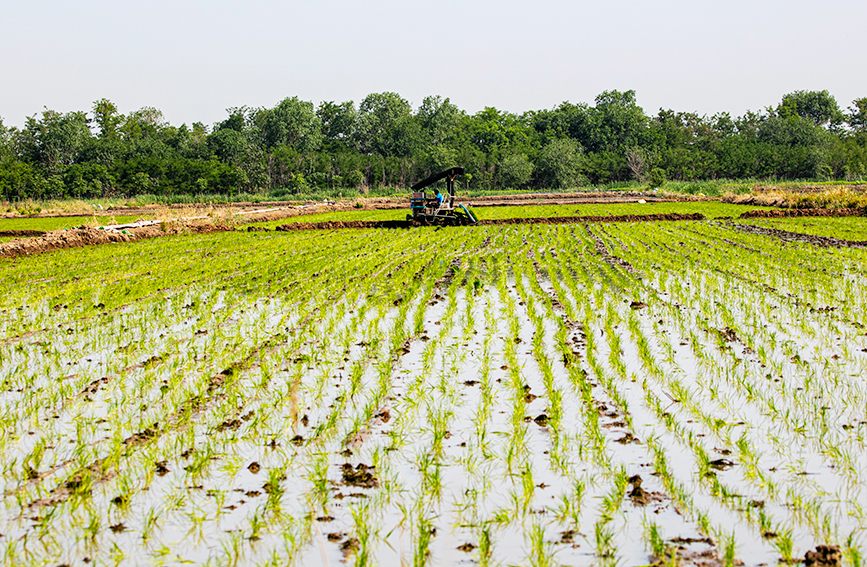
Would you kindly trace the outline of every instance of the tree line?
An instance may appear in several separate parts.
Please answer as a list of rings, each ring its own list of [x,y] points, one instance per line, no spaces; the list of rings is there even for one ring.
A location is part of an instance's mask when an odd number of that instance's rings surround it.
[[[867,171],[867,98],[859,98],[843,111],[829,91],[798,91],[784,95],[779,104],[735,118],[724,112],[710,116],[662,109],[650,116],[636,103],[636,92],[611,90],[597,96],[593,105],[564,102],[555,108],[514,114],[489,107],[470,115],[445,98],[429,95],[415,111],[407,100],[392,92],[369,94],[357,107],[353,101],[312,103],[291,96],[271,108],[229,108],[225,119],[209,127],[200,123],[170,125],[158,109],[146,107],[125,115],[108,99],[95,101],[91,110],[62,113],[49,109],[27,118],[23,128],[5,127],[0,118],[0,194],[6,200],[154,195],[263,193],[271,196],[377,187],[407,187],[430,173],[457,165],[465,166],[467,186],[481,189],[560,188],[634,180],[645,181],[763,178],[796,179],[860,179]]]

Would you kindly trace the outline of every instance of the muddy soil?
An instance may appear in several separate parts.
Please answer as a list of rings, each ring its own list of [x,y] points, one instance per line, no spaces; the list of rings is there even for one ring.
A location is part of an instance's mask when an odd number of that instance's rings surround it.
[[[538,218],[540,217],[479,220],[478,225],[549,224],[597,223],[602,222],[643,222],[666,221],[705,220],[705,216],[699,213],[685,214],[673,214],[666,214],[593,216],[567,216]],[[321,230],[346,229],[350,228],[365,229],[378,228],[393,229],[426,226],[412,221],[400,220],[389,221],[332,221],[312,223],[297,222],[278,226],[276,231]]]
[[[742,213],[738,218],[777,218],[800,217],[838,217],[867,216],[867,209],[850,208],[828,209],[815,209],[755,210]]]
[[[47,233],[45,231],[35,230],[9,230],[7,231],[0,231],[0,237],[30,238],[35,237],[43,236]]]
[[[92,228],[78,228],[63,230],[51,231],[35,238],[25,238],[0,244],[0,257],[12,258],[69,248],[121,242],[127,242],[147,238],[154,238],[172,234],[220,232],[231,229],[210,224],[203,223],[172,227],[170,223],[164,231],[159,225],[129,229],[125,231],[103,230]]]
[[[825,248],[863,248],[867,247],[867,241],[854,241],[807,234],[796,232],[751,225],[737,224],[731,223],[728,225],[743,232],[777,238],[781,240],[792,242],[802,242]]]
[[[842,554],[838,546],[819,545],[815,550],[806,552],[804,563],[806,567],[839,567],[842,563]]]

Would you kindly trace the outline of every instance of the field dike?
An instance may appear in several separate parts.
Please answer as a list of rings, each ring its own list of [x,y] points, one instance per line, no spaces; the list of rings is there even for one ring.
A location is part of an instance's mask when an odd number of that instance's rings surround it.
[[[535,217],[481,220],[474,226],[510,225],[523,224],[563,224],[613,222],[645,222],[668,221],[705,220],[705,216],[699,213],[690,214],[664,214],[630,215],[587,216]],[[369,229],[374,228],[387,229],[408,228],[424,226],[431,226],[411,221],[391,220],[393,221],[334,221],[307,223],[300,222],[290,223],[276,227],[276,231],[321,230],[346,229],[352,228],[361,229]]]
[[[753,210],[742,213],[739,217],[743,219],[750,218],[779,218],[802,217],[842,217],[867,216],[867,209],[861,208],[837,208],[833,209],[825,208],[813,208],[811,209],[785,209],[763,210]]]
[[[45,231],[35,230],[10,230],[6,231],[0,231],[0,237],[8,237],[23,238],[38,237],[43,236],[47,233]]]
[[[824,248],[863,248],[867,247],[867,241],[857,241],[841,239],[831,237],[812,235],[803,233],[746,224],[732,224],[729,225],[739,231],[777,238],[784,241],[793,242],[801,242]]]

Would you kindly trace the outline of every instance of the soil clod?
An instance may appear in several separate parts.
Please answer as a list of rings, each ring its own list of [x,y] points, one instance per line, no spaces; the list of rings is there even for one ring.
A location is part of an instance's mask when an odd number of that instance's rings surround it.
[[[721,459],[716,459],[709,462],[708,466],[717,470],[726,470],[734,466],[734,464],[731,460],[720,458]]]
[[[633,488],[628,495],[634,506],[645,506],[650,503],[656,501],[661,501],[663,497],[659,494],[654,492],[648,492],[641,487],[643,481],[640,475],[633,475],[627,480],[633,487]]]
[[[815,550],[806,552],[804,563],[806,567],[840,567],[842,558],[841,552],[838,546],[818,545]]]
[[[356,552],[360,549],[359,540],[353,537],[349,538],[341,544],[340,548],[344,555],[348,557]]]
[[[354,467],[349,463],[345,463],[341,466],[343,482],[348,485],[364,488],[375,488],[380,485],[373,472],[376,468],[361,463]]]

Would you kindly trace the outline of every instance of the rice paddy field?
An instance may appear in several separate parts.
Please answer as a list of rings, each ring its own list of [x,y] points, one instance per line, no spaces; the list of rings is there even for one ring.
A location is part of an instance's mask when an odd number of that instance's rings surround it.
[[[586,204],[516,206],[482,206],[472,209],[478,218],[486,220],[537,217],[541,218],[588,215],[635,215],[680,213],[684,214],[699,213],[711,218],[736,216],[749,210],[771,209],[768,207],[736,205],[716,202],[683,202],[679,203],[636,203]],[[406,218],[407,209],[393,209],[391,210],[353,210],[339,213],[329,212],[293,217],[276,221],[269,221],[253,224],[259,226],[272,228],[290,222],[323,222],[339,220],[344,221],[375,221],[402,220]]]
[[[622,565],[770,565],[798,563],[823,545],[829,564],[862,565],[867,548],[867,261],[865,217],[727,220],[738,213],[656,209],[651,212],[704,212],[706,221],[196,234],[81,248],[0,261],[0,483],[0,557],[8,565]]]

